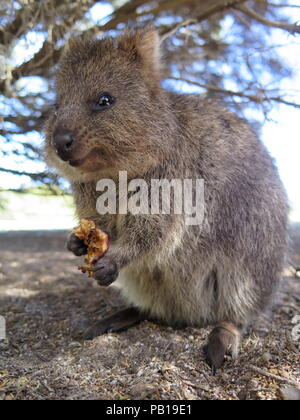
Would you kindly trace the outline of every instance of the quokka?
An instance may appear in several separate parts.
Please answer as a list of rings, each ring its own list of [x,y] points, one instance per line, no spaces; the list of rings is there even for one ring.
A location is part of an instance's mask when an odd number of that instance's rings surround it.
[[[206,348],[208,360],[214,370],[222,365],[225,354],[229,351],[236,357],[242,329],[268,306],[277,288],[284,262],[287,240],[287,218],[288,206],[285,192],[272,160],[262,143],[244,121],[213,101],[194,95],[172,93],[161,88],[159,37],[153,27],[126,32],[117,38],[106,38],[102,40],[75,38],[71,40],[61,60],[56,80],[57,104],[46,125],[46,160],[72,183],[78,217],[92,220],[110,236],[111,246],[105,256],[94,264],[94,278],[104,287],[116,281],[130,307],[95,324],[85,333],[88,339],[108,331],[118,331],[146,317],[160,320],[175,326],[213,326]],[[102,178],[118,179],[119,171],[127,171],[128,179],[141,178],[150,184],[151,179],[204,179],[205,217],[201,226],[187,226],[180,214],[131,214],[99,215],[96,210],[96,182]],[[68,237],[68,248],[78,256],[86,253],[86,246],[72,234]]]

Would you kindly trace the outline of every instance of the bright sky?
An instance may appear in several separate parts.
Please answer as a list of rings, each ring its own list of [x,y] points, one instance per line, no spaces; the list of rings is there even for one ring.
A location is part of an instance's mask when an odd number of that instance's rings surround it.
[[[270,116],[274,122],[265,122],[262,132],[262,139],[266,145],[271,154],[276,160],[282,179],[287,190],[291,205],[293,209],[292,218],[294,220],[300,221],[300,196],[299,191],[300,169],[300,142],[299,135],[300,110],[289,107],[284,105],[280,105],[272,112]],[[292,66],[296,70],[292,80],[284,80],[282,84],[282,88],[289,90],[299,89],[298,95],[293,99],[300,104],[300,40],[279,29],[274,31],[274,44],[281,44],[285,43],[289,46],[280,49],[280,53]],[[1,173],[1,188],[19,188],[21,183],[24,187],[30,184],[28,177],[16,177],[12,175]],[[112,12],[111,6],[102,3],[96,5],[91,9],[90,16],[94,22],[98,22]],[[43,163],[38,163],[34,164],[20,161],[20,169],[30,171],[43,169]],[[28,58],[28,50],[24,45],[20,44],[16,52],[15,56],[18,62],[22,62],[25,56]],[[39,49],[39,45],[42,41],[36,33],[32,33],[32,40],[37,51]],[[300,9],[293,9],[293,21],[300,21]],[[38,89],[36,78],[32,78],[31,84]],[[9,167],[10,162],[6,159],[3,166]],[[40,138],[35,138],[36,143],[41,142]],[[35,51],[32,48],[32,55]]]
[[[299,128],[300,120],[300,110],[289,106],[281,105],[276,109],[274,109],[270,116],[274,122],[269,122],[265,123],[262,133],[262,139],[273,157],[276,159],[280,174],[287,191],[293,211],[291,215],[292,220],[296,221],[300,221],[300,191],[299,187],[300,175],[300,132]],[[292,79],[287,79],[282,82],[281,89],[288,91],[296,90],[297,94],[293,97],[294,102],[300,103],[300,39],[287,34],[280,30],[276,30],[274,34],[274,43],[289,43],[286,47],[280,49],[280,53],[295,71]],[[300,10],[295,8],[294,17],[294,21],[300,21]]]

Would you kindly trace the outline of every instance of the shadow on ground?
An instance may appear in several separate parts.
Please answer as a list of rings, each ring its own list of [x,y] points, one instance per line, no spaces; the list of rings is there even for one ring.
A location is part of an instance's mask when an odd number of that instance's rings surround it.
[[[112,312],[123,304],[114,290],[102,288],[77,270],[78,259],[65,250],[66,231],[48,232],[9,232],[0,234],[0,315],[5,317],[7,324],[7,340],[0,342],[0,399],[274,399],[283,398],[287,386],[295,388],[299,373],[299,343],[291,333],[295,323],[296,315],[300,315],[300,280],[294,276],[292,270],[287,269],[273,311],[259,319],[244,340],[239,359],[235,361],[228,359],[223,369],[213,378],[201,352],[210,329],[199,329],[189,328],[178,330],[146,322],[119,334],[108,334],[86,343],[78,339],[79,333],[95,320]],[[290,258],[295,266],[300,265],[300,226],[293,230],[292,252]]]

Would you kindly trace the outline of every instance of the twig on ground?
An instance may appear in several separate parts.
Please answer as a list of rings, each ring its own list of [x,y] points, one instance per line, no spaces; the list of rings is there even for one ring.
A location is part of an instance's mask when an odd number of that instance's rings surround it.
[[[298,382],[285,378],[279,376],[268,372],[264,370],[253,365],[249,365],[250,370],[251,370],[262,375],[275,380],[283,383],[287,383],[293,386],[300,387],[300,385]]]

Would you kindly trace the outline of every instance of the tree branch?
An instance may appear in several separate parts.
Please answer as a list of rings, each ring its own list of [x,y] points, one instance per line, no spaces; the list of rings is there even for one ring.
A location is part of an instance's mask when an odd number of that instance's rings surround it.
[[[292,24],[270,20],[244,5],[239,5],[234,7],[239,10],[245,14],[249,17],[265,25],[270,27],[279,28],[287,31],[293,34],[298,33],[300,33],[300,25],[296,24]]]
[[[165,39],[171,36],[176,33],[179,29],[190,25],[193,24],[198,23],[198,20],[196,19],[188,19],[176,25],[171,27],[168,31],[163,33],[160,37],[160,41],[161,43],[165,41]]]
[[[59,40],[68,29],[68,26],[59,25],[55,25],[52,31],[52,38],[51,42],[46,40],[38,53],[36,53],[32,59],[24,63],[12,71],[10,84],[14,83],[18,78],[33,75],[43,74],[46,69],[57,63],[61,55],[63,48],[55,50],[53,41]],[[123,6],[114,13],[111,20],[100,26],[96,26],[85,31],[86,34],[93,34],[97,32],[113,29],[120,23],[126,23],[131,19],[135,19],[147,15],[155,15],[166,10],[175,9],[186,4],[195,3],[195,0],[169,0],[152,9],[139,13],[136,12],[137,5],[146,3],[146,1],[136,0],[136,8]],[[199,22],[217,13],[245,2],[247,0],[203,0],[203,4],[200,12],[195,19]],[[0,82],[0,92],[5,92],[7,85],[7,80]],[[126,15],[120,15],[118,11],[125,7]],[[88,3],[93,3],[93,0]]]
[[[256,3],[261,3],[268,6],[282,8],[300,8],[300,5],[288,4],[278,4],[269,2],[266,0],[255,0],[258,2]]]
[[[7,24],[4,28],[0,28],[0,44],[5,44],[11,41],[14,37],[19,37],[29,30],[31,29],[32,18],[35,17],[37,18],[38,15],[41,10],[41,2],[35,1],[26,6],[24,6],[16,12],[15,19]],[[53,6],[56,9],[65,2],[62,0],[55,0]]]
[[[0,83],[0,92],[5,94],[7,87],[15,82],[19,78],[26,76],[44,74],[47,69],[56,64],[60,57],[63,48],[55,49],[55,42],[61,39],[70,29],[73,24],[81,18],[91,5],[97,1],[95,0],[87,0],[79,7],[77,6],[73,15],[68,15],[64,20],[58,24],[54,24],[49,33],[48,39],[43,44],[40,50],[28,61],[23,63],[12,71],[10,77]],[[57,0],[55,5],[64,4],[61,0]],[[31,27],[27,24],[26,28],[28,31]],[[4,31],[3,40],[5,39],[6,34]],[[9,29],[13,31],[14,24],[12,23],[13,28]],[[0,44],[1,42],[1,32],[0,30]],[[12,32],[11,35],[16,34]],[[20,17],[18,19],[19,22]]]
[[[300,109],[300,104],[288,101],[278,96],[267,96],[265,92],[260,92],[255,95],[249,94],[242,92],[233,91],[210,85],[204,84],[186,79],[185,78],[169,76],[165,79],[170,79],[174,80],[181,81],[203,88],[207,90],[216,92],[224,94],[230,96],[235,96],[248,99],[256,103],[260,104],[260,103],[273,101],[287,105],[295,107]]]
[[[0,172],[10,173],[11,174],[21,176],[28,176],[34,180],[36,181],[38,180],[42,180],[45,178],[52,178],[48,175],[50,174],[45,172],[37,173],[31,173],[24,171],[20,171],[4,168],[0,167]]]

